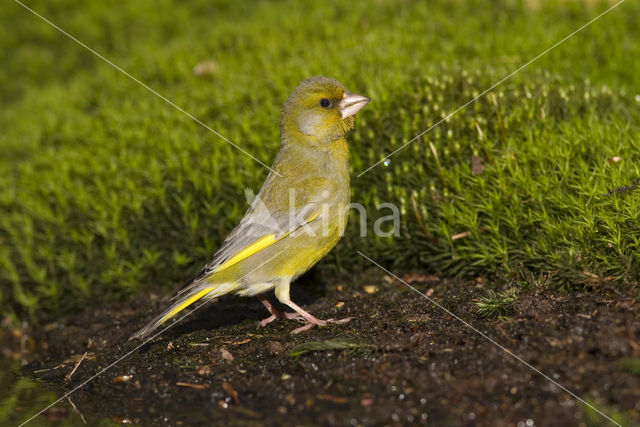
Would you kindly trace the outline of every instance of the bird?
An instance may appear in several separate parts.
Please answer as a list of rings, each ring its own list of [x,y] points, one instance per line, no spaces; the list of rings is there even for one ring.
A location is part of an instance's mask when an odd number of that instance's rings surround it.
[[[269,312],[270,316],[260,321],[259,326],[264,326],[277,319],[294,319],[306,323],[291,332],[296,333],[331,323],[347,323],[351,318],[320,320],[292,301],[290,295],[290,283],[308,270],[327,254],[339,241],[345,230],[350,200],[349,154],[346,135],[354,126],[354,116],[371,100],[367,97],[351,93],[337,80],[316,75],[302,81],[285,102],[280,114],[281,146],[266,180],[243,217],[197,276],[173,297],[174,303],[130,338],[145,338],[170,319],[196,302],[210,300],[226,294],[258,297]],[[284,312],[273,306],[263,294],[273,289],[278,301],[294,311]]]

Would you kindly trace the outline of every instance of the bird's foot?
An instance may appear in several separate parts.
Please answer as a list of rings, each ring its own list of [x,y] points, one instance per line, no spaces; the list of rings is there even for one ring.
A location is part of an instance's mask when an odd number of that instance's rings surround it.
[[[296,313],[288,312],[284,312],[274,309],[277,312],[273,312],[270,316],[264,319],[259,322],[259,327],[263,327],[267,325],[277,319],[305,320],[303,317]]]
[[[330,323],[340,324],[349,322],[351,319],[351,317],[342,319],[331,319],[325,320],[319,319],[315,317],[311,314],[303,309],[292,301],[284,303],[289,306],[303,317],[307,322],[307,324],[301,327],[297,328],[292,331],[292,334],[295,334],[306,331],[316,326],[326,326]]]
[[[267,299],[263,297],[259,297],[267,309],[271,314],[270,316],[264,319],[259,322],[259,327],[263,327],[267,325],[277,319],[305,320],[305,318],[298,313],[290,312],[284,312],[279,310],[272,305]]]
[[[267,325],[278,318],[279,317],[274,314],[273,314],[268,317],[263,319],[258,323],[258,327],[263,327]]]
[[[308,322],[306,324],[293,330],[291,333],[296,334],[306,331],[316,326],[326,326],[331,323],[338,324],[348,323],[352,318],[350,317],[342,319],[331,319],[323,320],[315,317],[291,301],[286,304],[297,312],[283,312],[274,307],[265,297],[260,296],[258,297],[271,314],[270,316],[264,319],[259,322],[259,327],[263,327],[277,319],[289,319],[305,321]]]
[[[318,319],[312,316],[311,316],[315,321],[309,321],[306,325],[299,327],[295,329],[290,333],[297,334],[311,329],[315,326],[326,326],[330,323],[339,324],[343,324],[348,322],[353,318],[351,317],[340,319],[330,319],[324,320]]]

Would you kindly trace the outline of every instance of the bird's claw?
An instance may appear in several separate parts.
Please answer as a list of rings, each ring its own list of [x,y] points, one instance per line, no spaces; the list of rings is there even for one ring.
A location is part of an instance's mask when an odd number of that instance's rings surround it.
[[[327,322],[332,323],[338,324],[342,324],[347,323],[353,319],[352,317],[346,317],[348,318],[338,319],[328,319]]]
[[[333,319],[333,318],[325,320],[315,319],[317,320],[313,322],[309,322],[305,325],[297,328],[292,331],[291,330],[291,334],[297,334],[311,329],[315,326],[325,326],[330,323],[339,324],[343,324],[348,322],[353,319],[350,317],[341,319]]]
[[[297,313],[287,312],[276,311],[267,318],[261,320],[258,324],[258,328],[263,327],[267,325],[277,319],[281,319],[300,320],[305,321],[304,317]]]
[[[273,314],[266,318],[261,320],[258,324],[258,328],[263,327],[264,327],[273,321],[276,320],[277,316],[274,314]]]

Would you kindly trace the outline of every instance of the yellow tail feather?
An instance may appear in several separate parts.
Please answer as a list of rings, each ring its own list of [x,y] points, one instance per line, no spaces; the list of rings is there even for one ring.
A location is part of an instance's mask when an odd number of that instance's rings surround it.
[[[157,317],[143,328],[131,336],[129,340],[136,338],[142,338],[148,335],[157,328],[186,308],[215,290],[216,290],[216,287],[206,287],[196,292],[177,302],[161,315]]]
[[[193,303],[197,301],[213,290],[215,288],[205,288],[200,291],[189,297],[185,300],[179,303],[169,310],[170,311],[161,318],[160,324],[162,324]]]

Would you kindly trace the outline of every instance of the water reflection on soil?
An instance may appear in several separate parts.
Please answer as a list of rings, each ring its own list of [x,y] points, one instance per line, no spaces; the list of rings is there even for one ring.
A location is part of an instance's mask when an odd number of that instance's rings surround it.
[[[61,396],[47,388],[45,384],[27,377],[20,372],[20,361],[0,357],[0,425],[20,425]],[[85,414],[81,415],[75,411],[70,402],[65,399],[32,420],[26,425],[31,426],[75,426],[96,425],[105,426],[116,424],[109,420],[99,420],[89,417]]]

